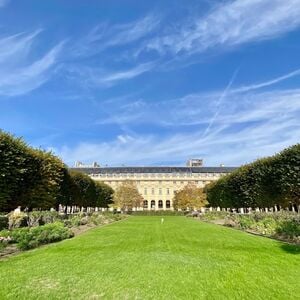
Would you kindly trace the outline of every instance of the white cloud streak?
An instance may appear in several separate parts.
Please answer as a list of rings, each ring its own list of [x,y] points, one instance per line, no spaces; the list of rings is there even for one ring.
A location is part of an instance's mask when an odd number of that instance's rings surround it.
[[[222,109],[215,117],[216,108],[220,110],[220,92],[214,92],[210,94],[189,96],[166,103],[164,107],[160,104],[159,109],[151,111],[150,107],[141,101],[119,107],[121,111],[127,110],[123,115],[125,122],[134,120],[136,127],[138,122],[151,123],[158,126],[161,118],[169,119],[172,126],[188,125],[193,127],[187,131],[180,127],[176,134],[168,133],[160,135],[129,135],[125,133],[116,137],[114,141],[91,144],[83,142],[73,149],[66,147],[54,150],[69,164],[76,160],[91,161],[97,160],[103,163],[113,165],[146,165],[155,162],[184,161],[188,157],[197,156],[204,157],[208,165],[216,165],[223,163],[230,165],[237,165],[251,161],[260,156],[269,155],[284,148],[300,141],[300,89],[259,91],[258,87],[265,87],[263,83],[255,85],[257,89],[244,89],[237,92],[227,90],[228,94],[224,101]],[[274,84],[288,76],[282,76],[272,80]],[[210,124],[210,128],[206,135],[202,135]],[[136,109],[137,115],[135,121],[133,116]],[[115,119],[121,122],[117,115]],[[298,75],[294,71],[294,76]],[[164,123],[159,124],[164,127]]]
[[[77,42],[71,51],[75,56],[89,56],[97,54],[109,48],[114,47],[119,47],[124,45],[129,44],[142,39],[152,32],[159,26],[160,20],[152,15],[148,15],[143,18],[128,23],[112,25],[107,23],[103,23],[96,26],[87,34],[87,36]]]
[[[56,65],[58,56],[62,49],[64,43],[60,43],[47,52],[45,55],[40,58],[34,58],[36,59],[31,61],[29,53],[32,48],[32,45],[41,31],[37,30],[30,34],[17,34],[6,37],[0,39],[0,95],[9,96],[15,96],[25,94],[39,87],[47,81],[50,77],[52,68]]]
[[[168,32],[151,40],[146,44],[146,48],[158,51],[160,53],[170,52],[175,54],[182,53],[187,53],[189,54],[203,52],[209,49],[224,46],[225,48],[237,46],[246,43],[259,41],[273,38],[296,29],[300,24],[300,0],[236,0],[223,2],[212,9],[206,16],[197,18],[191,22],[187,21],[181,25],[180,29],[174,32],[174,28]]]
[[[269,87],[296,76],[300,75],[300,71],[296,70],[289,73],[264,82],[235,88],[231,88],[237,72],[236,71],[224,91],[213,91],[206,93],[190,94],[178,99],[160,101],[159,103],[140,100],[127,103],[111,107],[113,117],[103,118],[97,121],[97,124],[125,124],[129,125],[145,123],[150,123],[155,119],[157,125],[166,126],[190,126],[204,124],[208,124],[204,132],[204,136],[209,130],[218,117],[218,121],[226,120],[226,115],[219,116],[220,110],[225,107],[227,112],[236,108],[243,108],[246,104],[250,107],[262,102],[266,108],[262,113],[268,113],[267,107],[271,109],[283,97],[286,97],[283,101],[287,100],[288,95],[293,101],[295,96],[299,96],[297,90],[288,91],[276,91],[276,93],[266,92],[254,93],[255,91]],[[272,103],[274,96],[277,102]],[[283,106],[278,109],[284,109],[284,103],[281,103]],[[235,117],[236,122],[239,122],[239,118]],[[287,108],[291,105],[286,104]]]
[[[119,70],[110,70],[84,66],[86,67],[69,67],[69,73],[74,75],[74,79],[80,83],[78,84],[88,87],[95,88],[106,87],[104,88],[110,87],[119,83],[123,81],[132,79],[150,71],[155,67],[156,63],[154,62],[145,63],[139,64],[130,68]]]
[[[123,139],[117,138],[115,141],[97,144],[83,143],[74,148],[65,147],[55,150],[66,162],[70,164],[79,159],[85,161],[98,161],[103,164],[116,165],[144,165],[171,161],[184,162],[188,157],[195,156],[203,157],[208,165],[217,165],[221,163],[228,165],[237,165],[251,161],[259,156],[269,155],[288,146],[299,142],[300,136],[300,126],[297,121],[284,118],[279,118],[276,120],[272,120],[260,125],[253,125],[241,130],[237,132],[227,132],[224,130],[217,131],[202,139],[200,133],[171,135],[167,137],[161,138],[151,135],[140,136]]]
[[[99,79],[100,82],[106,83],[110,83],[123,80],[130,79],[131,79],[140,75],[151,70],[154,66],[156,64],[152,63],[144,63],[146,64],[141,64],[133,68],[127,70],[121,71],[113,72],[110,74]]]
[[[24,58],[28,53],[31,47],[34,40],[41,31],[42,30],[37,30],[30,34],[21,33],[13,35],[6,37],[0,38],[0,64],[4,62],[7,63],[15,64],[20,58]]]

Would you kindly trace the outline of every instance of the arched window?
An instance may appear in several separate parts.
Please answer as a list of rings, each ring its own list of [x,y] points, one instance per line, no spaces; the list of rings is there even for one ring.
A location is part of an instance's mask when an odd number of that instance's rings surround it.
[[[148,208],[148,201],[146,200],[144,200],[143,205],[144,208]]]
[[[166,203],[166,208],[169,209],[170,209],[171,205],[170,204],[170,200],[167,200]]]
[[[161,208],[159,209],[163,208],[163,202],[164,201],[160,200],[158,202],[158,208]]]
[[[151,209],[154,209],[155,207],[155,200],[151,200]]]

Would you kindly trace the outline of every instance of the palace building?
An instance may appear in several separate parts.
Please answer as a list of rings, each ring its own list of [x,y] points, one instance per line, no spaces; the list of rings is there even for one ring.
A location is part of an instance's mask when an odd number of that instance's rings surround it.
[[[186,167],[102,167],[95,163],[88,165],[78,164],[72,169],[83,172],[87,174],[96,181],[101,181],[109,185],[114,189],[121,185],[125,181],[133,181],[136,185],[140,193],[144,199],[142,210],[172,210],[173,208],[172,202],[175,191],[182,189],[187,184],[192,183],[200,187],[203,187],[207,184],[218,179],[223,176],[231,172],[236,168],[232,167],[225,167],[222,165],[219,167],[202,167],[203,160],[193,159],[188,161]]]

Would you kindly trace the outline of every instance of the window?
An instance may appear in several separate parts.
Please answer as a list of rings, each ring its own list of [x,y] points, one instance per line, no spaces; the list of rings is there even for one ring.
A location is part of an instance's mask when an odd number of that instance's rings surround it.
[[[163,189],[159,188],[159,195],[162,195],[162,190]]]
[[[148,208],[148,201],[146,199],[143,203],[143,207],[146,208]]]
[[[177,182],[175,181],[173,181],[173,184],[177,184]]]
[[[166,190],[167,195],[171,194],[170,193],[170,189],[168,187]]]
[[[159,184],[163,183],[161,182],[163,181],[159,181]]]
[[[144,191],[144,195],[147,195],[147,188],[145,188]]]
[[[155,191],[153,187],[151,191],[152,195],[156,194],[155,193]]]
[[[166,200],[166,208],[169,209],[170,209],[171,205],[170,204],[170,200]]]
[[[154,209],[155,207],[155,200],[151,200],[151,209]]]
[[[158,202],[158,208],[162,209],[163,207],[163,202],[164,201],[160,200]]]

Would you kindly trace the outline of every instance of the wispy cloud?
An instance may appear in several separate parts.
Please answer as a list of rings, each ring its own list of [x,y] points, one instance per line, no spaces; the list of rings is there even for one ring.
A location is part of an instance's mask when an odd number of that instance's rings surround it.
[[[87,56],[94,55],[108,48],[113,47],[122,46],[139,40],[143,38],[155,30],[158,26],[160,22],[159,17],[152,15],[148,15],[142,18],[128,23],[118,24],[113,25],[108,23],[103,23],[99,24],[92,29],[87,35],[87,36],[78,41],[72,49],[73,55],[82,56]]]
[[[105,83],[112,83],[118,81],[129,79],[136,77],[146,72],[147,72],[153,68],[155,64],[153,63],[144,63],[130,69],[122,71],[113,72],[110,74],[101,78],[99,78],[99,81]]]
[[[259,156],[269,155],[299,141],[300,137],[300,126],[299,122],[300,108],[300,89],[295,89],[260,91],[259,89],[268,85],[261,83],[241,89],[229,89],[234,79],[233,75],[226,89],[226,95],[220,107],[220,98],[224,92],[212,92],[208,94],[191,95],[164,103],[160,103],[159,107],[149,106],[144,102],[140,101],[120,106],[121,116],[115,115],[116,119],[110,119],[110,122],[122,122],[129,124],[149,123],[164,128],[165,124],[159,121],[166,119],[177,128],[176,133],[169,131],[163,134],[139,134],[132,135],[125,132],[109,142],[95,143],[82,143],[74,148],[64,147],[56,150],[69,164],[78,159],[88,161],[97,160],[103,163],[113,165],[128,164],[139,165],[150,164],[154,162],[170,162],[170,157],[174,162],[183,161],[190,156],[197,156],[204,157],[209,165],[216,165],[220,163],[231,164],[239,164],[251,161]],[[272,82],[277,83],[289,77],[285,75],[266,82]],[[191,126],[189,130],[184,130],[183,124]],[[297,72],[292,72],[293,76],[297,76]]]
[[[20,62],[20,59],[24,59],[28,53],[32,45],[32,44],[37,36],[41,31],[42,30],[37,30],[29,34],[21,33],[1,38],[0,39],[0,63],[4,63],[2,62],[13,64]]]
[[[89,87],[95,88],[104,87],[110,87],[119,83],[123,81],[132,79],[152,70],[156,64],[155,62],[149,62],[147,63],[143,63],[126,69],[124,68],[121,70],[112,70],[104,69],[88,66],[83,67],[79,66],[71,66],[68,70],[70,74],[73,74],[73,78],[77,81],[82,85]]]
[[[194,156],[203,157],[207,165],[217,165],[221,163],[228,165],[235,165],[251,161],[259,156],[269,155],[288,146],[299,142],[300,134],[300,126],[297,121],[284,118],[279,118],[281,119],[268,121],[259,125],[252,125],[238,131],[233,132],[222,130],[218,132],[214,132],[207,137],[203,138],[199,132],[187,134],[182,134],[170,135],[166,137],[161,137],[150,135],[137,136],[123,139],[119,137],[115,140],[111,142],[94,143],[82,143],[73,148],[67,147],[63,147],[55,150],[66,162],[70,164],[79,159],[87,162],[96,160],[103,164],[116,165],[126,164],[127,165],[144,165],[156,163],[167,163],[171,161],[178,162],[184,162],[187,157]]]
[[[29,52],[32,50],[32,45],[41,31],[37,30],[29,34],[22,33],[9,36],[0,39],[0,95],[13,96],[24,94],[29,92],[37,88],[46,82],[50,76],[50,72],[57,62],[57,58],[63,47],[63,43],[59,43],[50,50],[43,56],[32,60]]]
[[[293,30],[300,25],[300,0],[236,0],[234,1],[227,1],[213,7],[209,13],[205,16],[196,18],[192,21],[187,20],[179,27],[180,29],[174,32],[174,28],[164,34],[153,39],[146,44],[147,49],[157,50],[160,54],[168,52],[175,53],[191,53],[203,52],[209,49],[221,46],[227,47],[234,47],[249,42],[255,42],[276,37]]]
[[[297,102],[298,90],[277,90],[274,92],[256,92],[259,90],[263,90],[293,77],[300,75],[300,71],[296,70],[287,74],[262,82],[234,88],[232,87],[234,79],[238,71],[235,71],[226,88],[222,91],[214,91],[189,94],[184,97],[157,102],[153,101],[134,100],[126,99],[126,103],[119,103],[118,106],[107,104],[111,111],[111,117],[98,119],[97,124],[121,124],[125,125],[144,124],[152,123],[154,119],[157,125],[169,127],[172,126],[193,126],[206,124],[206,128],[203,133],[205,136],[215,122],[225,122],[227,119],[226,114],[220,114],[221,109],[225,109],[227,113],[232,112],[241,108],[241,115],[245,107],[250,107],[243,119],[247,114],[252,115],[250,112],[257,104],[266,108],[262,111],[266,114],[272,111],[271,107],[276,107],[276,103],[280,103],[280,107],[276,110],[275,114],[286,107],[291,107]],[[235,122],[239,122],[238,116],[231,116]],[[256,117],[261,116],[257,112]],[[289,102],[284,105],[284,101]],[[290,96],[290,101],[287,100]]]

